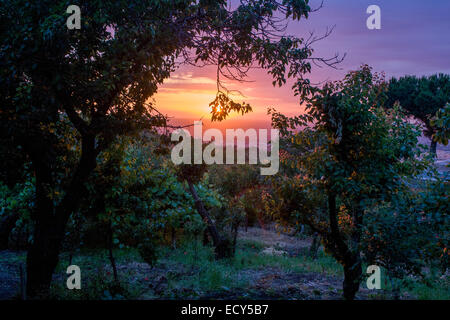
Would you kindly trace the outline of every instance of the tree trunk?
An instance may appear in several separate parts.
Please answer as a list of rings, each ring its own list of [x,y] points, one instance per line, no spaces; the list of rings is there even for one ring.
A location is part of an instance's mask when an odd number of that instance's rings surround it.
[[[196,190],[191,182],[187,181],[188,183],[189,190],[194,199],[196,208],[203,220],[207,224],[207,228],[212,238],[215,249],[215,253],[216,259],[220,259],[225,258],[231,256],[230,249],[229,241],[227,241],[221,238],[214,224],[211,219],[209,214],[206,209],[205,209],[201,200],[198,196]]]
[[[207,246],[209,242],[208,234],[208,230],[206,228],[203,232],[203,238],[202,242],[203,246]]]
[[[316,259],[317,257],[318,250],[320,246],[320,238],[318,233],[316,231],[313,236],[312,244],[311,244],[309,252],[309,256],[313,259]]]
[[[176,249],[176,231],[174,227],[171,227],[171,244],[173,249]]]
[[[109,259],[113,270],[113,274],[115,283],[118,283],[118,275],[116,263],[113,253],[113,235],[112,224],[110,220],[108,227],[108,237],[107,242]]]
[[[238,233],[239,223],[233,223],[232,228],[233,241],[232,246],[232,253],[234,257],[236,251],[237,237]]]
[[[344,262],[344,275],[343,290],[344,298],[347,300],[354,300],[355,296],[359,289],[361,278],[362,273],[362,269],[360,260],[355,257],[353,257]]]
[[[35,228],[33,244],[29,248],[27,256],[27,296],[33,298],[46,298],[48,295],[53,273],[58,263],[59,256],[64,230],[59,230],[59,229],[52,220],[48,220],[40,219]]]
[[[31,298],[44,298],[48,296],[50,286],[54,270],[58,262],[58,257],[64,233],[64,225],[59,224],[60,220],[55,218],[55,208],[52,199],[48,196],[52,191],[52,181],[50,168],[44,164],[40,158],[38,163],[33,163],[36,179],[36,196],[35,207],[33,213],[33,217],[35,224],[33,242],[28,250],[27,257],[27,296]]]
[[[343,293],[345,300],[353,300],[359,289],[362,271],[361,262],[359,258],[359,253],[352,252],[344,240],[340,232],[337,220],[338,212],[336,208],[336,195],[332,192],[328,190],[328,205],[330,224],[331,233],[328,238],[329,242],[335,245],[336,250],[335,254],[337,259],[343,266],[344,270]]]
[[[60,251],[64,237],[65,228],[69,218],[73,211],[77,209],[81,198],[84,192],[84,183],[89,175],[96,166],[96,157],[99,151],[95,149],[95,136],[91,135],[82,137],[82,151],[81,158],[70,184],[66,190],[64,198],[56,208],[48,194],[54,190],[51,165],[56,160],[47,158],[42,151],[46,148],[40,144],[29,141],[27,147],[31,157],[36,179],[36,194],[35,209],[33,213],[33,220],[35,221],[34,238],[32,245],[29,247],[27,255],[27,297],[34,298],[44,298],[48,296],[53,273],[58,263]]]
[[[433,140],[433,137],[435,133],[435,128],[432,127],[430,121],[427,119],[422,119],[425,125],[424,135],[431,140],[430,147],[430,154],[434,157],[436,157],[437,151],[437,142]]]
[[[432,139],[431,141],[430,148],[430,154],[434,157],[438,156],[437,155],[437,142]]]

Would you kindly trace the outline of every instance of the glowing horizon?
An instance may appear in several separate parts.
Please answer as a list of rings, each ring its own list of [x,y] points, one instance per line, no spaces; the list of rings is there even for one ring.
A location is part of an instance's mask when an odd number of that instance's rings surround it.
[[[435,0],[433,8],[419,0],[376,1],[382,11],[382,30],[368,30],[365,23],[367,18],[366,9],[374,1],[364,0],[347,0],[345,6],[338,0],[325,0],[323,9],[312,14],[308,20],[290,24],[287,33],[305,37],[309,31],[314,30],[320,35],[329,26],[337,25],[331,35],[314,46],[316,56],[330,57],[336,53],[347,54],[346,58],[340,66],[340,70],[329,68],[313,68],[312,73],[305,76],[313,82],[320,82],[339,79],[348,71],[357,69],[361,64],[368,64],[378,72],[385,72],[387,78],[408,74],[425,75],[436,73],[450,73],[450,41],[445,41],[445,37],[450,31],[450,21],[446,15],[450,10],[450,1]],[[158,110],[175,119],[210,119],[209,103],[213,100],[216,94],[216,67],[197,68],[190,66],[183,66],[161,85],[158,92],[154,97]],[[236,83],[228,83],[229,89],[240,91],[245,97],[234,96],[237,101],[245,101],[252,106],[253,112],[244,116],[232,114],[226,122],[238,120],[268,122],[267,108],[272,107],[288,115],[298,114],[304,111],[291,89],[292,81],[280,88],[273,87],[271,77],[266,74],[264,70],[252,70],[247,80],[252,82]],[[317,6],[321,0],[312,0],[312,7]]]

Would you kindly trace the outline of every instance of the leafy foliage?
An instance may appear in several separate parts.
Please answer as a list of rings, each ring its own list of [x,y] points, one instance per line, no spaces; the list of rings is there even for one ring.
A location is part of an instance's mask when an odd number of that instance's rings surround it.
[[[433,140],[438,142],[444,145],[447,145],[450,138],[450,103],[447,103],[445,107],[438,110],[435,115],[430,122],[431,126],[435,129],[435,133],[433,136]]]
[[[425,126],[424,135],[431,139],[435,133],[435,129],[432,124],[432,118],[436,115],[437,111],[445,106],[450,100],[450,75],[446,74],[439,74],[426,77],[418,78],[414,76],[406,76],[398,79],[394,78],[390,80],[387,93],[388,99],[386,106],[390,107],[394,106],[397,101],[406,113],[422,121]],[[435,144],[432,144],[432,153],[435,153]]]
[[[0,182],[0,231],[2,239],[2,248],[23,249],[28,247],[28,245],[32,240],[32,228],[33,226],[31,220],[33,214],[34,196],[35,190],[33,182],[29,180],[22,183],[19,183],[10,188]]]
[[[166,125],[166,117],[161,115],[149,99],[176,68],[178,61],[198,66],[217,65],[217,100],[221,101],[224,113],[229,108],[234,111],[245,112],[250,111],[249,105],[232,102],[219,77],[243,81],[251,67],[264,68],[273,78],[274,84],[284,84],[287,78],[301,78],[310,71],[312,61],[333,64],[335,59],[327,60],[314,57],[310,42],[298,38],[285,35],[284,30],[289,20],[306,19],[311,11],[308,0],[262,1],[245,0],[233,8],[224,0],[210,1],[179,0],[175,3],[171,1],[137,0],[112,2],[106,1],[79,1],[82,19],[81,30],[69,30],[66,25],[68,1],[41,1],[6,0],[0,8],[0,103],[2,107],[0,114],[1,137],[9,137],[5,146],[17,156],[22,150],[26,154],[18,163],[31,162],[35,177],[36,193],[35,210],[36,229],[28,260],[28,294],[34,296],[47,293],[56,266],[65,228],[72,215],[77,212],[87,191],[85,185],[98,164],[97,160],[121,137],[138,135],[143,129],[151,130]],[[114,183],[112,175],[121,172],[117,159],[105,157],[110,176],[106,179],[96,176],[100,184]],[[73,149],[65,148],[61,140],[74,138]],[[10,176],[12,185],[19,178]],[[117,195],[120,188],[109,192]],[[70,136],[59,136],[66,131]],[[213,119],[223,118],[214,114]],[[110,212],[106,202],[106,212]]]
[[[369,238],[381,233],[389,248],[384,251],[384,259],[399,259],[390,266],[394,268],[401,261],[411,268],[418,267],[411,262],[420,260],[418,254],[423,247],[415,251],[414,246],[426,240],[406,226],[420,217],[409,206],[401,207],[405,214],[392,215],[392,209],[397,207],[410,188],[404,184],[407,178],[418,175],[427,165],[426,160],[419,160],[420,151],[417,146],[417,138],[420,134],[419,129],[407,121],[398,105],[387,112],[384,108],[387,87],[382,75],[374,74],[368,66],[362,66],[360,70],[348,73],[344,80],[326,84],[314,90],[311,96],[304,98],[308,102],[306,114],[291,119],[271,109],[274,125],[278,126],[284,136],[283,143],[286,154],[282,159],[291,174],[284,177],[279,185],[281,194],[292,193],[286,199],[298,199],[298,206],[286,204],[287,217],[298,217],[299,222],[307,225],[322,236],[325,248],[344,266],[344,296],[351,299],[358,289],[361,272],[361,257],[363,230],[369,234],[363,235]],[[409,248],[403,255],[395,255],[396,251]],[[369,215],[375,208],[379,208],[378,216]],[[424,225],[414,225],[416,231]],[[291,129],[301,126],[297,131]]]

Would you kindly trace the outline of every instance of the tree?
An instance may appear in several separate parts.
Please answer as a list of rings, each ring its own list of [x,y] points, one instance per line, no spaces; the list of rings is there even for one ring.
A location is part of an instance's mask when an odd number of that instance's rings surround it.
[[[448,255],[447,250],[449,243],[449,231],[447,227],[450,219],[447,213],[449,209],[448,198],[449,184],[436,176],[434,181],[426,182],[419,192],[406,188],[394,194],[389,201],[382,201],[368,209],[365,215],[364,230],[362,240],[362,250],[365,262],[369,265],[373,264],[382,267],[386,271],[385,275],[391,279],[394,285],[392,291],[397,298],[400,292],[399,280],[407,280],[407,276],[411,275],[427,280],[432,280],[434,272],[424,271],[441,269],[443,275],[448,267]]]
[[[447,103],[445,107],[437,111],[435,116],[431,119],[430,123],[433,128],[435,132],[432,137],[434,141],[438,142],[444,145],[447,145],[450,138],[450,103]]]
[[[147,100],[157,91],[157,87],[173,72],[179,61],[196,65],[217,65],[218,92],[215,100],[227,103],[220,110],[245,111],[248,106],[226,99],[228,92],[220,81],[220,77],[242,80],[249,68],[256,66],[266,69],[273,76],[274,84],[282,85],[288,77],[297,78],[307,86],[308,82],[302,75],[311,71],[311,62],[322,62],[329,65],[338,62],[336,57],[329,59],[313,58],[311,46],[318,38],[306,40],[282,35],[287,21],[307,18],[311,10],[307,0],[269,1],[246,0],[233,9],[228,9],[226,0],[194,1],[189,0],[169,1],[132,0],[124,2],[78,1],[81,12],[81,30],[69,30],[66,26],[66,9],[73,2],[44,0],[31,2],[24,0],[5,0],[0,9],[1,21],[0,64],[1,137],[11,137],[14,146],[20,146],[31,162],[35,178],[36,196],[33,217],[35,222],[34,239],[27,256],[27,289],[29,298],[47,294],[53,272],[57,264],[65,227],[70,216],[77,208],[84,193],[85,183],[96,166],[96,158],[117,136],[134,134],[142,129],[165,125],[166,119]],[[66,117],[68,125],[75,129],[78,151],[74,164],[67,168],[65,158],[75,150],[69,150],[56,135]]]
[[[215,215],[216,225],[226,233],[226,229],[230,230],[229,238],[232,242],[233,255],[235,253],[237,240],[238,230],[241,224],[245,222],[245,230],[247,231],[249,225],[253,225],[257,218],[260,218],[262,213],[261,192],[263,182],[259,173],[259,169],[254,165],[216,165],[209,169],[208,174],[208,182],[218,190],[225,199],[225,205],[218,210],[215,210]],[[248,149],[245,149],[246,157],[248,157]]]
[[[195,164],[182,163],[176,166],[176,172],[178,179],[182,182],[187,184],[188,189],[194,200],[194,204],[197,211],[203,220],[212,239],[215,250],[215,255],[216,259],[221,259],[231,257],[231,246],[228,240],[220,234],[209,212],[205,207],[204,203],[198,194],[195,185],[199,183],[207,171],[208,167],[205,163]],[[191,161],[193,161],[195,153],[195,139],[189,136],[184,136],[183,139],[189,139],[183,142],[184,143],[190,144]],[[206,143],[202,143],[202,151],[207,145]]]
[[[436,154],[437,141],[432,138],[436,131],[431,122],[437,111],[445,106],[450,100],[450,75],[446,74],[440,74],[427,77],[418,78],[414,76],[406,76],[398,79],[392,78],[389,83],[388,92],[388,100],[386,105],[392,108],[395,102],[399,102],[402,108],[410,115],[422,121],[425,127],[424,134],[431,140],[430,153],[435,156]]]
[[[389,201],[402,187],[404,178],[414,174],[419,170],[420,166],[416,159],[418,130],[405,120],[397,107],[387,113],[383,108],[385,100],[386,84],[381,76],[372,72],[370,67],[364,66],[359,70],[348,73],[343,80],[326,84],[321,88],[312,89],[311,95],[302,97],[307,103],[307,114],[291,118],[271,110],[273,123],[283,135],[283,148],[296,156],[284,158],[287,164],[299,172],[292,178],[286,177],[286,182],[293,191],[298,202],[297,212],[299,222],[307,225],[321,236],[325,249],[343,266],[344,272],[343,290],[345,299],[353,299],[359,288],[362,274],[362,265],[361,244],[367,211],[381,201]]]

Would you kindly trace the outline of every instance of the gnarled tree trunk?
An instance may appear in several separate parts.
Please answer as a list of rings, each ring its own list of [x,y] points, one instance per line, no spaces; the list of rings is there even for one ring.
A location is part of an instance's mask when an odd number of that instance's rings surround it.
[[[332,192],[328,191],[328,205],[330,224],[331,232],[328,241],[336,246],[336,255],[337,259],[343,266],[344,270],[343,293],[345,300],[353,300],[359,289],[362,272],[361,263],[358,252],[352,252],[352,251],[343,239],[339,229],[337,218],[338,214],[336,207],[336,195]],[[357,241],[357,239],[354,235],[352,241]]]
[[[430,148],[430,154],[434,157],[438,156],[437,155],[437,142],[432,139],[431,141]]]
[[[28,251],[27,258],[27,296],[33,298],[46,298],[48,295],[53,273],[58,263],[60,250],[63,237],[64,231],[57,227],[53,219],[39,219],[35,228],[34,240]]]
[[[54,270],[58,262],[58,256],[61,245],[64,232],[58,222],[55,215],[55,207],[50,196],[54,186],[52,180],[51,168],[46,162],[45,156],[38,155],[32,152],[32,157],[36,181],[36,194],[35,205],[32,217],[35,222],[33,241],[28,250],[27,257],[27,296],[31,298],[43,298],[47,296]]]
[[[27,259],[27,297],[34,298],[44,298],[48,296],[53,273],[59,261],[59,254],[64,237],[65,230],[69,217],[78,207],[79,203],[84,191],[84,183],[96,165],[96,157],[99,151],[95,149],[95,137],[91,135],[89,136],[84,136],[82,142],[82,155],[78,166],[72,178],[71,182],[65,191],[65,196],[58,206],[53,205],[53,200],[48,196],[54,187],[51,168],[49,165],[49,160],[42,156],[42,152],[39,144],[29,145],[29,151],[32,161],[36,178],[36,196],[35,209],[33,213],[33,219],[35,222],[34,237],[32,245],[28,248]]]
[[[225,258],[231,256],[230,243],[226,240],[221,237],[218,232],[216,227],[211,219],[209,214],[205,208],[195,189],[194,185],[188,181],[189,190],[194,199],[196,208],[198,212],[204,221],[207,225],[207,228],[212,238],[215,249],[215,253],[216,259],[220,259]]]
[[[430,147],[430,154],[434,157],[438,156],[437,155],[437,142],[433,140],[433,136],[435,133],[435,128],[432,127],[430,121],[427,119],[422,119],[422,120],[425,124],[425,126],[424,135],[431,140]]]
[[[313,238],[309,251],[309,255],[312,259],[316,259],[317,258],[318,250],[320,246],[320,237],[318,233],[316,231],[313,236]]]
[[[352,255],[346,259],[345,258],[344,265],[344,275],[343,290],[344,298],[347,300],[354,300],[355,296],[359,289],[361,279],[362,271],[361,261],[357,257],[356,255]]]

